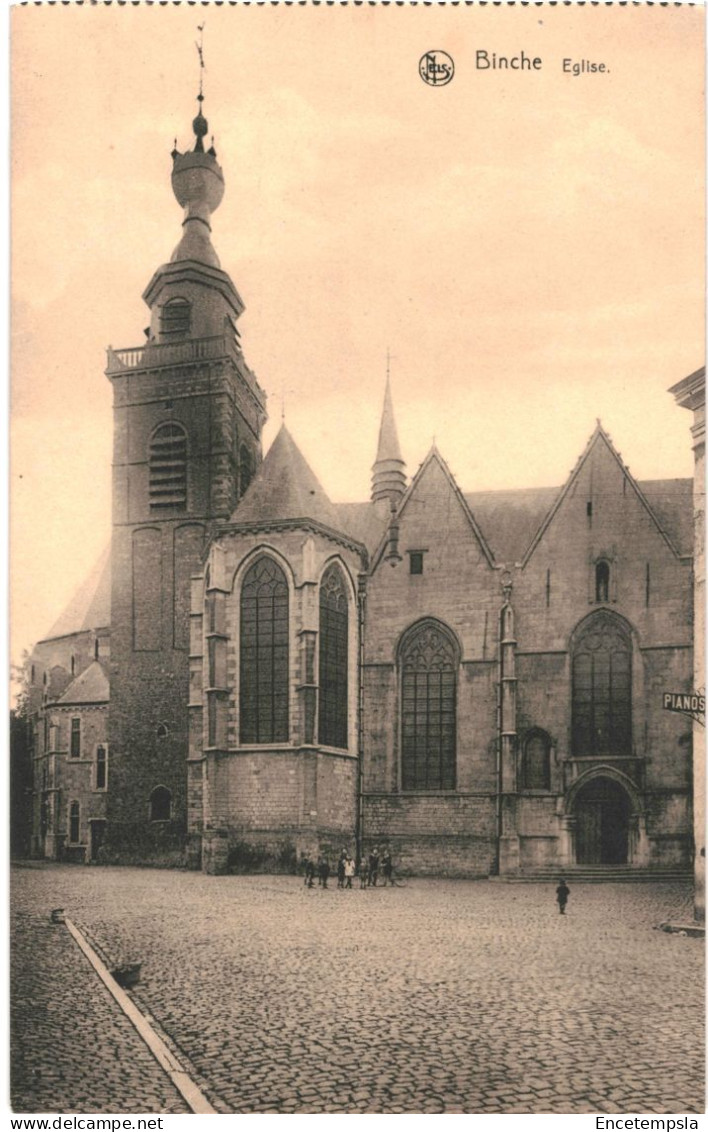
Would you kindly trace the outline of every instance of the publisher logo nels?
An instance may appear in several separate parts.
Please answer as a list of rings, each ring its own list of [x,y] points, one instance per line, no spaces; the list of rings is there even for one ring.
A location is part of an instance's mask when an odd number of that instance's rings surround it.
[[[419,73],[424,82],[433,86],[442,86],[448,84],[453,78],[455,69],[453,60],[449,54],[440,50],[435,50],[424,53],[419,62]]]

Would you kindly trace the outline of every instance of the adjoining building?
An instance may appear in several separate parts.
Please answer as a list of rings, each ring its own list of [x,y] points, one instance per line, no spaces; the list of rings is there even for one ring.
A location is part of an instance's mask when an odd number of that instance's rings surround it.
[[[693,496],[694,536],[693,582],[694,586],[694,689],[705,697],[705,493],[706,478],[705,457],[705,367],[702,367],[669,389],[679,404],[693,413],[692,433],[695,468]],[[705,921],[705,841],[706,823],[705,800],[706,785],[705,770],[705,712],[695,716],[693,723],[693,806],[695,860],[694,865],[694,911],[697,920]]]
[[[245,360],[237,326],[244,304],[211,244],[211,216],[222,200],[225,181],[200,110],[192,152],[173,152],[172,187],[184,214],[182,237],[169,262],[157,269],[144,294],[151,318],[144,345],[108,351],[107,375],[114,389],[113,531],[110,555],[110,617],[105,616],[107,566],[101,576],[103,604],[75,612],[32,654],[35,727],[35,853],[107,861],[178,863],[216,873],[234,867],[292,868],[303,855],[388,844],[400,870],[461,876],[536,874],[561,868],[670,873],[687,869],[692,855],[691,728],[683,717],[661,710],[663,690],[689,691],[693,685],[692,482],[684,480],[636,481],[599,421],[567,482],[559,488],[463,493],[435,445],[409,482],[399,444],[388,382],[369,501],[352,505],[331,502],[285,426],[262,458],[266,395]],[[79,756],[72,745],[78,719]]]

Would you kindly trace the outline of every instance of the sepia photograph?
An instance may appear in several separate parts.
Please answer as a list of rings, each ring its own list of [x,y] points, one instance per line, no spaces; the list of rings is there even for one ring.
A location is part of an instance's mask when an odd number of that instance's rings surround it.
[[[144,1114],[125,1128],[165,1128],[174,1114],[436,1114],[605,1116],[659,1115],[655,1128],[697,1129],[704,1109],[705,739],[705,8],[694,5],[39,4],[11,10],[10,769],[10,1099],[14,1114]]]

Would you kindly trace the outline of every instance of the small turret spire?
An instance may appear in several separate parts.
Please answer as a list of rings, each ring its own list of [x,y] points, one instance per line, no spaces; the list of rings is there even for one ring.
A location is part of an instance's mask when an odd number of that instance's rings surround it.
[[[386,383],[383,408],[377,450],[376,460],[373,466],[372,487],[372,501],[376,502],[381,499],[389,499],[394,507],[400,500],[406,489],[405,463],[401,455],[393,409],[390,376],[391,352],[387,350]]]

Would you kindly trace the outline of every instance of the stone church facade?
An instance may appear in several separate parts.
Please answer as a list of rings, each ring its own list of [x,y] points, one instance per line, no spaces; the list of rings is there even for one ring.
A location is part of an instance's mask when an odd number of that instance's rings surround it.
[[[143,292],[151,317],[143,346],[108,351],[107,375],[114,392],[113,529],[110,551],[28,663],[34,747],[33,852],[46,857],[184,865],[211,873],[247,867],[292,869],[303,856],[387,844],[400,871],[461,876],[536,874],[560,868],[674,870],[689,867],[691,852],[691,722],[662,708],[661,692],[692,690],[692,481],[635,481],[599,421],[566,484],[553,489],[463,493],[435,445],[408,481],[387,384],[369,502],[332,503],[284,425],[263,459],[261,444],[267,398],[245,359],[237,326],[244,304],[211,244],[211,216],[223,198],[224,178],[200,111],[194,150],[173,153],[172,188],[185,213],[180,243]]]

